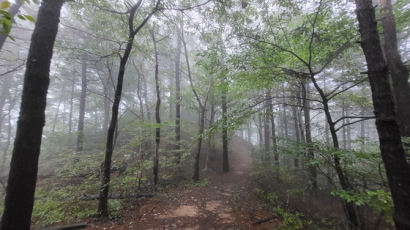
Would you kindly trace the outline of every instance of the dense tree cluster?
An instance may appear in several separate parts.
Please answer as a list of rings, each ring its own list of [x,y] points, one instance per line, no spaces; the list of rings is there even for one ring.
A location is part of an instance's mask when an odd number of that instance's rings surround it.
[[[328,199],[327,205],[344,214],[345,219],[327,223],[325,228],[350,229],[410,229],[410,167],[408,157],[410,134],[409,32],[409,4],[406,0],[354,1],[318,0],[233,1],[229,0],[200,1],[196,0],[118,0],[44,0],[40,1],[1,1],[0,62],[0,179],[2,186],[1,229],[29,229],[31,225],[47,225],[69,218],[83,218],[91,216],[111,217],[116,205],[109,199],[116,194],[131,195],[156,192],[169,183],[178,183],[188,178],[198,182],[208,170],[229,172],[230,137],[237,136],[253,145],[254,170],[264,194],[274,194],[298,207],[301,203],[314,209]],[[75,207],[77,214],[70,217],[61,207]],[[83,194],[96,194],[98,201],[85,199]],[[306,228],[315,229],[306,220],[298,229]],[[300,192],[310,201],[298,201]],[[323,218],[330,218],[331,213],[323,213]]]

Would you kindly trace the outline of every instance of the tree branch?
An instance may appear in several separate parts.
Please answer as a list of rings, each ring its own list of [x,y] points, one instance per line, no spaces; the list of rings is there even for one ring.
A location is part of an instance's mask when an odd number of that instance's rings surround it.
[[[357,120],[353,122],[351,122],[344,124],[334,130],[337,132],[344,127],[350,125],[366,120],[373,119],[375,119],[375,117],[369,117],[365,118],[362,119],[358,120]]]

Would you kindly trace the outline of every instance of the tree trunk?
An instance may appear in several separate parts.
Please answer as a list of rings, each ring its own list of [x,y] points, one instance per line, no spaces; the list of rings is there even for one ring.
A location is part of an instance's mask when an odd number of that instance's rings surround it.
[[[181,71],[180,69],[181,63],[180,58],[181,60],[181,48],[182,44],[181,37],[181,33],[180,29],[182,30],[183,23],[181,19],[181,28],[176,27],[177,33],[177,43],[175,65],[175,119],[175,129],[176,137],[175,135],[176,141],[175,145],[176,157],[176,163],[178,164],[180,163],[181,153],[181,127],[180,123],[181,117],[181,109],[180,80],[180,75]]]
[[[282,103],[283,109],[283,118],[284,130],[284,134],[285,142],[287,143],[289,137],[288,130],[288,124],[287,115],[285,93],[285,88],[284,84],[282,90],[283,94]]]
[[[60,96],[56,110],[56,112],[54,118],[53,124],[51,132],[54,134],[55,132],[56,125],[58,120],[60,109],[61,103],[63,99],[64,94],[64,90],[63,88],[62,92],[61,96]]]
[[[226,99],[227,95],[227,83],[224,78],[222,78],[222,82],[223,86],[221,99],[222,101],[222,140],[223,154],[222,152],[223,163],[222,161],[223,172],[229,172],[229,167],[228,148],[228,133],[227,114],[227,103]]]
[[[114,147],[114,137],[116,130],[118,119],[118,115],[122,92],[123,82],[125,72],[125,68],[130,55],[132,49],[135,36],[150,18],[158,9],[159,4],[161,0],[158,0],[155,7],[148,15],[140,24],[137,28],[134,28],[134,19],[136,12],[140,5],[141,1],[137,2],[135,5],[130,8],[128,21],[129,27],[129,32],[127,44],[123,55],[121,56],[119,70],[117,80],[117,85],[114,97],[114,100],[112,108],[112,115],[110,123],[107,134],[106,148],[105,153],[104,161],[102,166],[103,168],[103,175],[101,179],[100,193],[98,207],[98,212],[100,216],[104,217],[108,217],[108,197],[110,178],[112,158]]]
[[[262,118],[262,114],[260,110],[258,113],[258,126],[259,142],[259,149],[262,153],[263,149],[263,129]]]
[[[181,41],[184,49],[185,59],[187,66],[189,82],[191,87],[191,89],[198,103],[199,107],[199,129],[198,142],[197,151],[195,155],[194,170],[193,180],[198,182],[199,178],[200,159],[200,155],[201,151],[204,129],[206,112],[206,108],[210,90],[210,88],[209,88],[205,99],[203,104],[193,84],[192,76],[191,71],[188,53],[186,44],[184,36],[184,31],[182,25],[184,24],[181,24]],[[213,76],[211,76],[210,82],[214,81],[213,80]]]
[[[2,113],[3,109],[6,104],[6,100],[10,93],[9,94],[10,83],[10,79],[4,79],[3,82],[3,84],[1,88],[0,103],[0,137],[1,137],[3,122],[3,120],[6,115],[5,115]]]
[[[401,230],[410,229],[410,197],[409,193],[410,189],[410,167],[406,160],[406,157],[401,140],[399,127],[395,119],[394,104],[392,100],[392,94],[389,87],[387,64],[384,59],[380,44],[374,7],[371,0],[356,0],[356,13],[360,28],[360,32],[362,41],[361,44],[365,55],[368,68],[368,75],[371,87],[374,109],[376,117],[376,125],[379,136],[380,146],[382,158],[385,166],[394,205],[394,218],[396,229]]]
[[[84,133],[84,126],[85,108],[87,89],[87,75],[86,77],[87,70],[87,66],[86,61],[84,56],[82,61],[81,68],[81,87],[80,104],[79,113],[78,126],[77,139],[76,150],[77,152],[81,152],[83,151]]]
[[[194,170],[193,180],[197,182],[200,178],[199,174],[200,162],[200,156],[202,145],[203,136],[205,119],[205,115],[206,111],[204,107],[200,109],[200,123],[198,139],[197,150],[195,155]]]
[[[264,133],[264,147],[265,159],[268,160],[270,156],[270,126],[269,128],[270,119],[269,112],[270,114],[269,108],[268,93],[265,94],[264,111]]]
[[[106,68],[107,66],[108,74],[106,81],[105,79],[104,86],[104,102],[103,100],[104,105],[104,109],[103,128],[103,132],[106,133],[108,128],[110,116],[110,108],[111,102],[110,100],[112,96],[113,87],[112,83],[113,79],[113,74],[112,65],[111,67],[109,62],[108,64],[108,60],[107,58]]]
[[[147,80],[145,76],[141,70],[141,76],[143,81],[144,91],[144,95],[143,93],[145,103],[147,119],[149,122],[151,119],[151,114],[149,106],[148,93],[148,87]]]
[[[150,33],[153,41],[155,58],[155,80],[156,94],[157,98],[156,105],[155,113],[156,119],[156,139],[155,137],[156,143],[153,168],[154,180],[154,181],[155,186],[158,182],[159,159],[160,135],[160,127],[161,123],[160,116],[160,110],[161,100],[159,82],[159,67],[158,58],[157,43],[155,37],[154,31],[150,29]]]
[[[23,3],[24,2],[20,0],[16,0],[14,4],[9,8],[8,12],[11,16],[13,19],[15,16],[18,12]],[[5,32],[2,27],[0,30],[0,50],[2,50],[2,48],[8,36],[8,33],[5,33]]]
[[[361,136],[363,143],[362,142],[363,146],[366,142],[365,124],[366,121],[361,121],[360,124],[360,138]],[[363,106],[361,109],[361,115],[365,116],[363,115],[365,115],[365,110]]]
[[[324,92],[320,87],[317,82],[313,73],[312,72],[310,77],[312,81],[322,100],[323,108],[325,113],[326,119],[329,125],[329,130],[332,138],[334,151],[338,151],[340,148],[339,141],[337,135],[337,130],[336,132],[335,124],[332,119],[329,107],[328,101],[329,101]],[[360,220],[355,208],[355,204],[344,199],[343,203],[345,210],[346,215],[349,223],[349,228],[353,230],[360,228],[365,229],[361,226]],[[340,163],[340,159],[338,155],[334,153],[333,160],[334,166],[342,189],[346,191],[353,191],[353,187],[349,181],[347,176],[346,176]],[[343,111],[341,116],[344,116],[344,101],[342,107]],[[345,139],[345,133],[343,133],[343,138]],[[343,132],[345,131],[342,129]]]
[[[269,90],[267,95],[269,99],[268,100],[268,107],[270,119],[271,125],[271,131],[272,139],[273,151],[275,162],[278,166],[279,162],[279,157],[277,145],[276,130],[273,107],[272,94],[271,90]]]
[[[43,0],[40,7],[34,31],[33,32],[26,67],[20,111],[20,115],[18,119],[16,135],[11,162],[5,201],[5,206],[2,218],[1,229],[6,230],[12,229],[21,230],[30,228],[32,210],[34,202],[34,197],[38,167],[38,160],[40,152],[42,133],[45,122],[45,113],[47,94],[49,83],[49,73],[54,44],[58,29],[60,11],[64,1],[60,0]]]
[[[397,120],[402,136],[410,137],[410,94],[409,71],[402,61],[398,49],[397,32],[396,30],[395,19],[392,8],[391,0],[380,0],[381,6],[381,20],[383,29],[384,41],[384,51],[387,62],[392,79],[393,87],[393,95],[395,100]]]
[[[75,75],[73,74],[71,89],[70,99],[70,103],[69,120],[69,143],[70,147],[72,147],[71,142],[72,126],[73,109],[74,96],[75,82]]]
[[[5,165],[5,163],[7,159],[7,153],[10,147],[12,131],[12,121],[11,117],[12,111],[15,105],[16,99],[18,98],[14,97],[16,98],[10,98],[9,101],[9,105],[7,117],[8,117],[7,124],[7,140],[5,145],[3,149],[3,152],[2,161],[0,165],[0,171],[2,171]]]
[[[292,108],[294,123],[294,127],[296,143],[300,144],[300,133],[298,123],[297,108],[298,107],[294,106]],[[295,153],[297,154],[294,158],[294,164],[295,168],[298,168],[299,166],[299,153]],[[296,98],[298,94],[296,91],[295,94],[295,98]]]
[[[108,215],[108,210],[107,206],[111,167],[112,155],[114,147],[114,136],[117,124],[118,118],[118,114],[122,91],[123,81],[125,71],[125,67],[130,53],[132,48],[133,38],[129,38],[124,54],[121,59],[116,88],[114,100],[112,108],[112,115],[110,123],[107,134],[106,148],[105,152],[105,156],[103,164],[103,173],[100,191],[100,195],[98,208],[98,212],[100,216],[107,217]]]
[[[214,90],[214,82],[212,79],[212,82],[210,84],[210,102],[211,106],[210,111],[210,117],[208,125],[208,127],[206,128],[210,129],[211,128],[213,124],[215,119],[215,115]],[[213,136],[212,134],[208,136],[207,141],[207,150],[205,160],[204,171],[207,171],[208,169],[208,165],[211,152],[212,154],[213,152],[213,145],[212,147],[213,141]]]
[[[306,139],[306,143],[308,146],[307,156],[310,161],[314,161],[315,157],[314,154],[314,150],[312,144],[311,130],[310,119],[310,102],[307,97],[307,94],[308,96],[310,90],[309,83],[302,83],[302,95],[303,105],[304,115],[305,127]],[[311,175],[311,180],[312,188],[315,192],[317,189],[317,175],[316,168],[315,166],[310,164],[309,167],[309,171]]]

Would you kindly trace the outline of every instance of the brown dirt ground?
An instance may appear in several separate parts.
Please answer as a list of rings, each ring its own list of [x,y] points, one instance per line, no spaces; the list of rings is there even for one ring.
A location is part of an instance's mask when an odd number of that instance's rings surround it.
[[[100,221],[92,224],[86,229],[90,230],[99,229],[134,229],[149,230],[184,229],[188,230],[215,229],[273,229],[279,225],[280,219],[273,217],[271,212],[263,209],[263,205],[252,193],[253,188],[252,181],[250,176],[252,164],[252,159],[249,152],[250,147],[244,142],[234,139],[232,144],[234,151],[231,157],[231,163],[232,167],[229,173],[224,174],[220,173],[210,173],[208,176],[209,182],[207,186],[187,187],[181,186],[176,188],[170,189],[159,195],[151,199],[138,200],[137,208],[125,210],[121,219],[114,221]]]

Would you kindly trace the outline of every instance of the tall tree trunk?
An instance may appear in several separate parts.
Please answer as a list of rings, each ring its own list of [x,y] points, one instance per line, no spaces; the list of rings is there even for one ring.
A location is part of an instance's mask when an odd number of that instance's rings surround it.
[[[222,159],[223,159],[222,166],[223,172],[229,172],[229,167],[228,146],[228,134],[227,113],[227,84],[228,84],[225,79],[226,78],[222,78],[222,84],[223,86],[221,99],[222,103],[222,148],[223,146]]]
[[[215,118],[215,113],[214,94],[214,82],[212,78],[212,82],[210,84],[210,102],[211,106],[210,113],[210,117],[208,125],[208,127],[206,128],[210,129],[214,122]],[[207,150],[205,160],[204,171],[207,171],[208,169],[209,158],[211,153],[213,152],[213,145],[212,147],[213,139],[213,135],[209,135],[207,139]]]
[[[304,118],[305,125],[306,141],[307,146],[308,144],[308,148],[307,155],[309,160],[312,161],[315,159],[313,146],[312,145],[311,129],[310,120],[310,102],[307,97],[310,91],[309,83],[302,83],[302,98],[303,102]],[[317,176],[316,167],[313,165],[309,164],[309,170],[311,178],[312,189],[315,191],[317,190]]]
[[[279,157],[277,144],[276,129],[274,115],[273,106],[272,93],[270,89],[268,92],[267,98],[268,96],[268,107],[270,119],[271,127],[272,143],[273,147],[273,151],[275,162],[278,166],[279,162]]]
[[[157,10],[160,2],[160,0],[156,1],[156,6],[140,24],[138,27],[134,28],[134,20],[135,14],[137,10],[140,6],[142,1],[140,0],[130,8],[128,21],[129,27],[129,31],[127,44],[123,55],[121,56],[119,70],[117,80],[117,85],[114,97],[114,100],[112,108],[112,115],[110,123],[107,134],[106,148],[105,153],[104,161],[102,166],[103,168],[103,175],[101,179],[100,193],[99,195],[98,212],[100,216],[104,217],[108,217],[108,195],[110,179],[112,156],[114,148],[114,137],[116,130],[118,119],[119,106],[121,99],[124,76],[125,72],[125,68],[130,55],[132,49],[135,36]]]
[[[362,142],[363,146],[366,142],[365,124],[366,121],[361,121],[360,124],[360,136],[363,140],[363,144]],[[361,109],[361,115],[364,116],[365,114],[365,110],[363,106]]]
[[[69,143],[70,147],[72,147],[71,143],[72,125],[73,110],[74,98],[75,80],[75,75],[73,74],[71,89],[70,97],[70,101],[69,118]]]
[[[342,137],[343,145],[343,149],[346,149],[347,143],[346,128],[345,124],[346,126],[346,119],[343,119],[342,122],[342,127],[343,125],[342,132]],[[342,102],[342,115],[341,115],[342,117],[346,116],[345,100],[343,97]]]
[[[197,150],[195,155],[194,170],[193,180],[198,182],[199,178],[200,158],[200,157],[202,145],[205,121],[206,111],[207,101],[209,96],[210,88],[209,88],[205,99],[203,104],[193,84],[192,76],[190,66],[189,58],[186,44],[184,36],[184,31],[182,27],[181,28],[181,41],[184,49],[185,59],[187,66],[189,82],[191,87],[191,89],[198,103],[199,107],[199,130],[198,141]],[[211,75],[211,80],[212,82],[213,78]]]
[[[395,19],[392,8],[391,0],[380,0],[381,6],[381,20],[383,29],[384,43],[384,52],[392,79],[393,87],[394,89],[393,94],[396,106],[395,105],[397,120],[402,136],[410,137],[410,94],[409,71],[401,59],[398,49],[397,32],[396,30]]]
[[[294,123],[294,127],[296,143],[300,144],[300,133],[298,123],[297,107],[295,106],[292,107],[292,108]],[[297,154],[294,158],[294,164],[295,168],[298,168],[299,166],[299,153],[297,153]],[[296,90],[295,94],[295,98],[297,98],[298,93]]]
[[[346,133],[347,139],[346,138],[347,143],[346,145],[347,149],[351,150],[351,125],[347,125],[346,129]],[[350,110],[348,107],[346,110],[346,116],[350,116]],[[346,119],[347,124],[349,124],[350,123],[350,119]]]
[[[268,161],[270,157],[270,129],[269,124],[271,120],[269,119],[271,118],[270,115],[271,111],[269,109],[269,102],[268,97],[269,99],[269,93],[267,92],[265,93],[264,112],[264,135],[264,149],[265,159]]]
[[[258,126],[259,142],[259,149],[262,153],[263,149],[263,129],[262,118],[262,114],[260,110],[258,113]]]
[[[182,44],[181,37],[181,31],[183,27],[183,22],[181,19],[181,29],[176,26],[177,36],[177,44],[175,62],[175,115],[175,130],[176,136],[175,134],[176,141],[175,145],[176,155],[176,163],[178,164],[180,163],[181,153],[181,127],[180,123],[181,119],[181,110],[180,79],[180,75],[181,71],[180,69],[181,63],[180,58],[181,60],[181,48]]]
[[[40,7],[34,31],[33,32],[26,67],[20,111],[20,115],[18,119],[16,135],[12,157],[10,166],[10,170],[6,192],[5,205],[1,225],[1,230],[22,230],[30,228],[38,168],[38,160],[40,152],[42,133],[45,122],[45,113],[47,94],[49,83],[49,73],[54,44],[58,29],[60,11],[64,1],[60,0],[43,0]]]
[[[121,98],[123,82],[124,75],[125,71],[125,67],[130,53],[132,48],[132,43],[133,39],[129,38],[125,52],[121,59],[116,88],[114,100],[112,107],[112,115],[110,124],[108,129],[107,136],[105,156],[103,164],[103,174],[101,184],[99,199],[98,211],[99,215],[104,217],[108,216],[108,210],[107,206],[111,167],[112,155],[114,147],[114,136],[117,124],[118,118],[118,114],[119,106]]]
[[[287,104],[286,106],[286,100],[285,96],[286,98],[285,90],[285,86],[284,84],[282,90],[283,96],[282,101],[283,105],[282,103],[283,109],[283,117],[284,131],[284,135],[285,141],[287,144],[288,137],[289,139],[288,128],[287,111],[286,108]]]
[[[382,158],[385,166],[394,205],[394,218],[396,229],[401,230],[410,229],[410,197],[409,193],[410,189],[410,167],[406,160],[405,154],[401,140],[399,127],[395,119],[394,104],[392,100],[392,94],[389,87],[387,63],[384,60],[383,54],[381,49],[374,8],[371,0],[356,0],[356,13],[360,28],[361,40],[361,44],[365,55],[368,68],[368,75],[372,92],[373,104],[376,117],[376,125],[379,136],[380,146]]]
[[[105,79],[104,86],[104,102],[103,100],[104,105],[104,109],[103,128],[103,132],[107,132],[108,127],[109,123],[110,115],[110,110],[111,100],[113,88],[113,82],[112,84],[113,78],[113,72],[112,67],[108,61],[108,59],[107,58],[106,68],[107,66],[108,74],[107,79]]]
[[[0,137],[1,137],[3,122],[3,120],[6,115],[2,113],[3,109],[6,104],[6,100],[8,96],[9,98],[10,79],[4,79],[3,82],[3,84],[1,88],[0,101]]]
[[[251,123],[248,122],[247,125],[247,140],[248,144],[252,144],[252,134]]]
[[[55,132],[56,125],[58,120],[60,109],[61,103],[63,99],[62,98],[64,94],[64,88],[62,91],[62,94],[60,98],[59,99],[56,111],[54,118],[53,124],[51,132],[54,134]]]
[[[18,12],[23,3],[23,1],[21,0],[16,0],[14,4],[9,8],[8,12],[11,16],[13,19],[15,16]],[[5,32],[2,27],[0,30],[0,50],[2,50],[2,48],[8,36],[8,33],[5,33]]]
[[[87,71],[87,66],[86,62],[85,57],[83,57],[81,65],[81,89],[80,102],[79,115],[78,124],[77,139],[76,150],[77,152],[81,152],[83,151],[84,133],[84,126],[85,108],[87,89],[87,75],[86,77]]]
[[[145,105],[147,118],[148,121],[151,120],[151,112],[149,107],[148,92],[148,87],[147,80],[145,76],[141,70],[141,76],[143,81],[144,91],[144,95],[143,93]]]
[[[156,129],[156,143],[153,167],[154,181],[155,186],[158,182],[159,159],[160,135],[160,127],[161,123],[160,116],[160,111],[161,99],[159,83],[159,66],[158,59],[157,42],[155,38],[154,30],[150,30],[150,32],[153,42],[154,47],[155,63],[155,83],[157,100],[156,103],[156,107],[155,111],[156,121],[157,126]]]
[[[337,152],[340,148],[339,141],[337,135],[337,131],[335,127],[335,122],[333,122],[330,111],[328,101],[329,101],[324,91],[320,87],[315,78],[315,74],[311,72],[311,76],[310,77],[312,82],[314,86],[318,92],[322,100],[323,107],[323,111],[325,112],[326,119],[329,125],[329,129],[332,139],[333,143],[333,147]],[[355,204],[352,202],[348,202],[347,200],[343,200],[343,206],[344,204],[345,211],[349,224],[350,229],[354,230],[359,228],[364,229],[361,225],[359,217],[356,211]],[[347,176],[345,174],[341,165],[339,156],[334,153],[333,160],[334,166],[342,189],[346,191],[353,191],[353,187],[349,181]],[[342,107],[343,111],[341,116],[344,116],[344,101]],[[345,133],[342,134],[345,140]]]
[[[3,149],[3,152],[2,161],[0,164],[0,172],[2,171],[5,165],[5,163],[7,159],[7,154],[10,147],[11,142],[12,128],[12,121],[11,117],[12,111],[15,105],[16,100],[17,98],[15,97],[13,98],[9,98],[9,105],[7,117],[8,117],[7,122],[7,134],[6,143]]]

